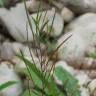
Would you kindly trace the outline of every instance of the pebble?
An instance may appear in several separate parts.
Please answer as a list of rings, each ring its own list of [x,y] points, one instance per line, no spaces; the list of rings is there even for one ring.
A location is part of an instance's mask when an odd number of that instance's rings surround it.
[[[11,60],[12,59],[14,55],[12,49],[12,44],[8,42],[4,42],[1,47],[1,52],[0,57],[4,60]]]
[[[0,85],[9,81],[14,81],[18,82],[18,83],[7,88],[1,91],[0,92],[0,96],[2,93],[2,96],[19,96],[21,94],[22,90],[22,86],[20,78],[17,76],[13,69],[8,67],[8,65],[4,62],[3,61],[0,65]],[[5,70],[6,70],[6,71],[5,72]]]
[[[96,96],[96,79],[94,79],[89,83],[88,87],[90,91],[90,93],[92,96]]]
[[[61,12],[61,15],[63,19],[66,23],[68,23],[73,20],[75,15],[71,10],[66,7],[64,7]]]

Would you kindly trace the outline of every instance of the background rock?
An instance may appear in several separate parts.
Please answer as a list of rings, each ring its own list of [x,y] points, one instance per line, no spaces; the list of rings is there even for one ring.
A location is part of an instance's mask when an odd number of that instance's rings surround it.
[[[17,6],[12,8],[9,10],[8,10],[4,8],[0,9],[0,18],[5,25],[12,36],[12,37],[18,41],[22,42],[27,41],[27,37],[26,26],[27,20],[28,22],[26,15],[24,4],[22,3],[23,4],[18,4]],[[32,40],[33,40],[32,37],[31,29],[29,27],[28,29],[28,35],[29,41]],[[16,17],[15,19],[13,18]],[[10,18],[12,19],[9,19]]]
[[[95,96],[96,94],[96,79],[92,80],[89,84],[88,87],[90,91],[90,94],[93,96]]]
[[[70,29],[70,30],[67,34],[63,36],[58,40],[58,44],[56,45],[60,45],[62,41],[63,41],[71,35],[72,35],[60,48],[58,52],[60,53],[58,54],[60,58],[60,59],[65,60],[68,62],[70,62],[70,64],[75,64],[75,66],[78,65],[82,65],[83,62],[81,61],[84,61],[84,57],[86,57],[85,55],[87,49],[88,51],[89,46],[91,46],[96,45],[96,28],[95,24],[96,26],[95,22],[96,24],[95,19],[95,17],[91,19],[94,19],[91,23],[91,20],[88,24],[88,22],[86,22],[85,23],[82,19],[80,23],[78,22],[72,25],[74,27],[70,27],[73,29]],[[76,25],[76,26],[73,25],[77,24]],[[89,18],[88,20],[90,20]],[[84,24],[82,23],[84,22]]]
[[[90,96],[89,90],[87,88],[81,87],[81,96]]]
[[[26,3],[28,11],[32,13],[37,12],[38,12],[38,7],[40,12],[41,11],[42,11],[50,9],[50,6],[48,4],[41,1],[42,2],[35,0],[30,0],[32,1],[27,1]],[[40,6],[40,4],[41,4],[41,5]],[[40,8],[39,9],[39,7],[40,7]]]
[[[29,22],[28,21],[24,5],[22,2],[20,5],[19,3],[16,7],[9,9],[11,10],[7,10],[4,8],[0,9],[0,18],[3,22],[7,28],[9,32],[12,36],[13,38],[20,42],[27,42],[27,30],[28,28],[28,40],[31,41],[33,40],[33,37],[32,32],[29,25],[28,26],[25,25]],[[60,15],[56,13],[53,25],[53,28],[54,32],[50,32],[54,35],[52,36],[57,36],[61,34],[63,29],[63,21]],[[49,21],[48,24],[49,28],[52,23],[53,18],[55,13],[53,10],[48,10],[46,16],[45,20],[46,22],[48,18]],[[36,32],[36,26],[34,22],[31,18],[31,16],[29,16],[30,20],[31,20],[32,26],[33,30],[32,28],[34,35]],[[41,14],[43,14],[40,21],[40,28],[41,26],[43,21],[42,21],[44,18],[46,11]],[[35,20],[37,16],[37,14],[34,14],[32,16]],[[59,25],[56,24],[59,22]],[[13,18],[16,17],[15,19]],[[47,31],[46,29],[45,31]],[[10,18],[12,19],[9,19]],[[27,26],[27,29],[26,28]]]
[[[80,86],[86,86],[91,80],[88,75],[83,72],[77,72],[75,75],[75,77],[78,81]]]
[[[12,49],[12,44],[8,42],[4,42],[1,47],[1,52],[0,57],[4,60],[11,60],[12,59],[14,55]]]
[[[66,7],[64,7],[61,12],[61,15],[65,22],[68,23],[73,19],[75,15],[74,14],[73,12]]]
[[[8,65],[4,64],[6,63],[1,63],[0,66],[0,85],[9,81],[14,81],[18,82],[18,83],[5,89],[1,92],[0,92],[2,95],[3,96],[17,96],[21,94],[22,90],[22,85],[20,79],[13,70],[13,69],[8,68]],[[6,71],[5,72],[5,70],[6,70]]]
[[[62,0],[60,1],[74,12],[77,14],[79,14],[87,12],[96,12],[96,5],[95,7],[96,3],[96,0],[90,0],[92,1],[88,0]]]
[[[62,34],[63,28],[64,27],[64,22],[61,16],[57,12],[55,13],[55,9],[53,8],[51,10],[44,11],[42,12],[41,20],[40,20],[40,29],[43,23],[46,22],[48,20],[50,21],[48,22],[48,26],[50,28],[51,25],[52,25],[52,22],[54,20],[54,22],[53,22],[53,29],[52,29],[52,32],[50,32],[51,36],[55,37],[60,36]],[[35,18],[36,20],[37,14],[34,14],[32,15],[34,19]],[[47,32],[48,30],[47,30],[47,26],[44,29],[45,32]],[[45,18],[45,21],[42,20]],[[44,16],[46,16],[44,17]],[[41,12],[40,12],[41,13]],[[46,13],[47,12],[47,13]],[[45,15],[46,14],[46,15]],[[55,17],[54,17],[55,16]]]
[[[75,29],[78,29],[79,31],[80,28],[85,29],[86,28],[90,28],[90,25],[94,27],[95,29],[96,25],[95,27],[96,19],[96,14],[94,13],[87,13],[82,15],[81,15],[78,17],[74,19],[76,20],[74,20],[67,25],[69,26],[66,26],[65,32],[67,32],[71,31]]]

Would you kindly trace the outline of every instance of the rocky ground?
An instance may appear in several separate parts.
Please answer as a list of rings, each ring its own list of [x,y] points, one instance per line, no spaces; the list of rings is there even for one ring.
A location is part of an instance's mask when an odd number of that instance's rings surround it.
[[[53,24],[54,32],[50,34],[51,37],[56,39],[55,46],[49,45],[51,46],[44,44],[40,43],[42,54],[46,50],[46,46],[53,47],[54,47],[54,49],[62,43],[62,41],[66,40],[58,50],[55,58],[53,57],[50,61],[49,65],[50,64],[55,61],[56,65],[62,66],[64,68],[77,79],[78,79],[81,91],[81,96],[96,96],[96,12],[96,0],[47,0],[43,0],[43,3],[41,3],[40,11],[43,14],[41,18],[40,24],[42,24],[42,21],[44,17],[44,15],[47,9],[46,19],[50,20],[49,21],[49,27],[52,22],[52,20],[54,16],[55,10],[56,12],[54,22]],[[25,6],[22,0],[6,0],[5,5],[5,6],[0,8],[0,84],[6,81],[12,80],[16,80],[20,83],[16,85],[15,85],[11,88],[7,89],[0,93],[0,96],[19,96],[23,89],[22,86],[25,84],[26,87],[26,78],[23,81],[22,78],[21,77],[16,74],[18,74],[17,69],[19,69],[26,68],[25,64],[20,59],[15,56],[14,52],[20,54],[20,50],[21,51],[25,54],[23,55],[30,60],[31,60],[30,52],[31,51],[32,54],[39,69],[39,67],[40,67],[38,59],[38,54],[40,55],[40,51],[37,55],[34,50],[39,49],[38,45],[34,46],[32,33],[30,27],[26,22],[28,22],[28,19],[26,15]],[[36,19],[37,13],[39,6],[40,1],[38,0],[26,0],[26,3],[29,14],[29,18],[31,18],[31,16]],[[36,33],[36,27],[32,19],[31,21],[34,34]],[[26,32],[26,29],[28,31],[28,35]],[[29,44],[27,41],[27,36],[28,38]],[[30,51],[29,51],[29,47],[30,47]],[[46,58],[48,58],[49,54]],[[45,30],[46,32],[46,27]],[[26,28],[27,25],[27,29]]]

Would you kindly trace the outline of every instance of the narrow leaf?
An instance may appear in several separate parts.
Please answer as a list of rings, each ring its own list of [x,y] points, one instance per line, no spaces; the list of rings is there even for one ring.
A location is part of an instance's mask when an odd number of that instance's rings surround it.
[[[0,84],[0,91],[1,91],[6,88],[8,88],[8,87],[13,85],[17,83],[16,81],[9,81],[5,83],[4,82],[1,86]]]
[[[63,89],[65,90],[68,96],[80,96],[80,92],[78,83],[77,79],[76,79],[68,72],[60,66],[59,66],[55,68],[54,73],[55,75],[58,79],[59,80],[62,82]]]

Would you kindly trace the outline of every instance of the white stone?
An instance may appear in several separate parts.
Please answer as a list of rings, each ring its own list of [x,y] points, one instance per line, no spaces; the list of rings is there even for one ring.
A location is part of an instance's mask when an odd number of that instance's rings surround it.
[[[90,96],[89,90],[87,88],[81,87],[81,96]]]
[[[64,40],[70,36],[72,36],[60,47],[59,52],[59,58],[63,60],[65,60],[69,62],[71,63],[69,64],[73,64],[77,65],[77,62],[80,66],[81,65],[83,60],[84,60],[86,50],[90,47],[88,46],[95,45],[96,45],[96,21],[95,17],[96,19],[96,14],[92,13],[88,14],[86,14],[83,16],[74,21],[70,24],[69,24],[67,28],[70,28],[65,32],[69,32],[67,34],[63,36],[58,40],[58,44],[56,45],[60,45]]]
[[[77,72],[77,74],[75,76],[78,81],[79,81],[79,85],[82,86],[87,85],[87,84],[90,80],[90,79],[87,74],[86,74],[83,72]]]
[[[69,63],[68,64],[70,63],[73,64],[77,63],[74,61],[78,61],[78,62],[82,60],[81,57],[83,58],[84,56],[84,51],[87,46],[87,45],[86,41],[82,39],[82,36],[78,33],[73,34],[69,33],[67,34],[66,35],[61,37],[58,41],[58,42],[57,46],[61,44],[64,40],[70,36],[72,36],[59,48],[58,55],[59,59],[64,60],[65,60]]]
[[[24,46],[22,49],[23,55],[25,56],[29,56],[33,55],[34,57],[34,54],[32,48],[28,47],[29,46]]]
[[[12,61],[15,65],[15,70],[24,69],[26,68],[26,66],[24,62],[17,57],[16,57],[12,59]]]
[[[96,5],[95,7],[96,3],[96,0],[61,0],[66,3],[64,4],[66,5],[72,10],[76,13],[80,13],[79,14],[81,13],[90,12],[96,12]]]
[[[48,25],[49,26],[46,26],[44,30],[47,31],[47,27],[52,25],[53,18],[54,18],[53,27],[53,32],[52,30],[51,35],[55,37],[61,35],[62,31],[63,31],[64,23],[62,17],[57,13],[55,14],[55,10],[53,7],[52,9],[47,11],[47,15],[45,10],[44,12],[43,10],[40,22],[40,29],[42,25],[42,24],[46,21],[49,20]],[[35,18],[36,18],[37,14],[35,14],[31,15]],[[43,20],[46,13],[45,21],[44,21]],[[55,19],[54,16],[54,14],[55,15]]]
[[[74,17],[74,13],[69,9],[66,7],[64,7],[61,12],[61,15],[65,22],[67,23],[71,21]]]
[[[28,21],[27,18],[25,9],[24,4],[23,2],[22,4],[18,4],[17,6],[12,8],[9,10],[2,8],[0,10],[0,18],[3,22],[8,30],[12,36],[12,37],[18,41],[22,42],[27,41],[27,36],[26,25]],[[28,37],[29,41],[32,40],[33,40],[31,30],[28,26]]]
[[[10,10],[4,9],[6,8],[1,8],[0,11],[0,18],[10,33],[14,39],[15,39],[20,42],[27,42],[27,36],[28,38],[28,41],[32,41],[33,39],[32,31],[31,30],[29,25],[28,20],[25,9],[24,3],[20,3],[22,4],[18,4],[16,7],[12,7]],[[63,29],[63,21],[59,14],[56,13],[56,14],[53,26],[54,32],[52,32],[54,36],[57,36],[61,34]],[[52,10],[48,10],[45,20],[49,20],[48,26],[49,24],[49,27],[52,23],[52,22],[54,15],[54,11]],[[29,16],[30,20],[32,24],[33,33],[35,34],[36,32],[36,28],[35,24],[30,15]],[[42,23],[45,23],[42,21],[44,18],[45,10],[42,14],[42,16],[40,22],[40,27]],[[37,15],[37,13],[32,15],[34,19],[35,18],[36,20]],[[27,35],[27,30],[28,28],[28,36]],[[27,28],[26,27],[27,25]]]
[[[0,57],[4,60],[11,60],[13,57],[14,56],[12,48],[12,44],[8,42],[4,42],[1,47],[1,52]]]
[[[39,8],[39,11],[45,10],[50,8],[49,5],[43,2],[41,2],[36,0],[31,0],[26,2],[27,8],[29,12],[32,12],[33,13],[33,12],[37,12],[39,7]],[[40,5],[41,4],[41,5]],[[40,7],[40,8],[39,8]]]
[[[90,90],[90,94],[93,96],[94,92],[95,94],[94,96],[96,95],[96,83],[96,79],[95,79],[91,81],[88,86],[89,90]]]
[[[23,44],[15,42],[13,43],[9,42],[5,42],[1,45],[3,46],[0,46],[1,54],[0,52],[0,57],[4,60],[12,60],[14,58],[15,54],[16,52],[16,54],[20,54],[20,50],[23,50],[24,46]]]
[[[12,44],[12,49],[14,53],[19,54],[20,54],[20,51],[22,51],[24,47],[25,46],[21,43],[15,42],[13,43]]]
[[[95,23],[96,25],[96,13],[87,13],[85,14],[84,14],[80,16],[75,19],[70,23],[68,25],[66,29],[66,32],[71,31],[75,29],[83,28],[84,30],[87,26],[87,29],[90,25],[96,27]]]
[[[34,64],[35,62],[35,65],[39,68],[40,68],[40,64],[39,60],[34,54],[32,49],[30,48],[29,50],[28,46],[26,46],[22,48],[22,52],[24,56],[24,58],[28,59],[30,61]],[[16,57],[13,59],[12,60],[15,64],[15,68],[19,69],[22,68],[26,68],[26,63],[25,65],[24,61],[21,60],[17,57]],[[30,54],[30,52],[31,52],[31,53]],[[20,53],[20,55],[21,55],[21,54]]]
[[[19,96],[21,94],[22,90],[22,86],[21,82],[19,78],[16,74],[13,69],[9,68],[8,65],[4,64],[6,63],[1,63],[0,66],[0,85],[9,81],[14,81],[18,82],[18,83],[7,88],[1,91],[0,94],[2,94],[2,96]]]

